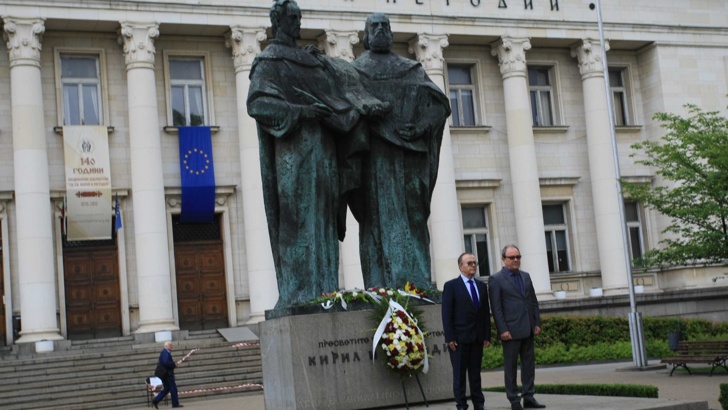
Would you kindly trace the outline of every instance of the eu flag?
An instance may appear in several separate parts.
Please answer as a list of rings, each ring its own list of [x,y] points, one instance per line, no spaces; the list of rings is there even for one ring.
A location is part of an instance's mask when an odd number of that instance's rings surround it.
[[[182,198],[180,223],[212,223],[214,218],[215,190],[214,165],[211,138],[211,129],[207,127],[179,127],[180,166],[182,189]]]
[[[115,232],[117,232],[121,229],[123,228],[122,216],[121,215],[119,205],[118,193],[116,193],[115,202]]]

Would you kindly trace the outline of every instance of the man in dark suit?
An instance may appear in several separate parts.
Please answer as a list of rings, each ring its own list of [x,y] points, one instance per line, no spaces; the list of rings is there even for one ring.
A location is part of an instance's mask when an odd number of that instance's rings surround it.
[[[164,348],[160,354],[158,365],[166,370],[166,375],[162,378],[163,390],[153,399],[152,404],[155,408],[158,408],[158,403],[169,393],[171,396],[173,408],[184,407],[183,405],[179,404],[177,387],[175,381],[174,370],[177,366],[177,364],[172,357],[173,343],[170,341],[164,343]]]
[[[523,408],[545,408],[534,398],[535,388],[535,369],[534,336],[539,335],[541,331],[541,323],[538,303],[530,276],[527,272],[520,271],[521,254],[517,246],[513,245],[505,246],[501,253],[504,268],[490,278],[489,283],[491,306],[496,327],[502,343],[504,360],[504,374],[506,394],[513,410],[523,410]],[[521,405],[517,387],[517,364],[519,355],[521,360],[521,380],[523,388],[523,406]]]
[[[466,400],[466,372],[469,382],[471,399],[476,410],[483,410],[485,400],[481,388],[481,364],[484,346],[489,346],[491,336],[490,313],[487,285],[473,278],[477,269],[477,264],[475,256],[469,253],[464,253],[457,259],[461,275],[445,283],[442,298],[442,319],[445,341],[448,345],[453,372],[453,388],[457,409],[464,410],[468,408]]]

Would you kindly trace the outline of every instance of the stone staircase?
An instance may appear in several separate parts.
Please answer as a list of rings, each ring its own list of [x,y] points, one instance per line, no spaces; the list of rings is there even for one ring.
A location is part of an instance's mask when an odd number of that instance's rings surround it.
[[[45,353],[25,354],[13,352],[3,352],[0,356],[0,406],[3,410],[36,409],[73,410],[128,407],[141,408],[147,405],[145,379],[152,376],[162,347],[162,343],[142,343],[133,336],[109,339],[81,341],[71,341],[68,349]],[[259,394],[262,388],[262,367],[260,351],[257,341],[236,343],[228,342],[215,331],[183,332],[181,341],[175,338],[174,360],[179,360],[193,348],[200,349],[189,357],[177,370],[175,374],[181,400],[206,396],[232,394]]]

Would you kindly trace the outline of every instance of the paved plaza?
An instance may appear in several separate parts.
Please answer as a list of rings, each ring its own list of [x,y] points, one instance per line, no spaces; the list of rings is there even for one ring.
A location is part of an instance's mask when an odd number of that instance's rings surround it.
[[[661,409],[678,410],[721,410],[718,400],[720,383],[728,383],[728,373],[718,369],[711,378],[706,374],[689,375],[683,372],[677,372],[670,378],[668,368],[659,368],[655,370],[631,370],[632,362],[538,368],[536,375],[537,389],[539,384],[594,384],[598,383],[615,384],[640,384],[653,385],[659,387],[659,399],[643,399],[587,396],[537,395],[537,399],[551,410],[603,410],[608,409],[631,410]],[[232,397],[228,395],[218,399],[211,397],[197,401],[181,399],[186,410],[284,410],[282,409],[265,409],[263,396],[263,392],[242,394]],[[490,410],[510,410],[504,393],[494,393],[486,392],[486,408]],[[483,371],[483,387],[502,386],[503,371]],[[410,410],[455,410],[454,402],[429,403],[429,407],[419,404],[410,406]],[[417,392],[412,392],[412,399],[418,399]],[[659,362],[653,361],[649,365],[655,365]],[[401,407],[395,410],[405,409]]]

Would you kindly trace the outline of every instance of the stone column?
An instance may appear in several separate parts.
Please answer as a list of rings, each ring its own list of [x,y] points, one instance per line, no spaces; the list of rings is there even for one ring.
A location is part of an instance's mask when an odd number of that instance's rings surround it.
[[[6,17],[4,21],[4,37],[8,49],[10,69],[14,179],[18,260],[18,273],[22,328],[21,336],[16,343],[40,343],[44,340],[62,340],[57,321],[57,298],[54,265],[54,257],[48,160],[46,142],[40,61],[41,42],[45,28],[43,19],[29,19]],[[53,350],[46,342],[41,350]]]
[[[241,184],[243,204],[245,245],[249,287],[251,316],[248,323],[256,323],[263,320],[265,311],[274,308],[278,298],[277,282],[264,205],[257,128],[255,120],[248,115],[246,102],[250,83],[249,77],[253,60],[261,50],[260,45],[266,39],[265,28],[247,28],[233,25],[226,36],[226,46],[231,48],[235,71],[237,99],[237,112],[242,183]]]
[[[346,236],[341,245],[341,262],[343,269],[343,283],[340,283],[339,287],[345,289],[364,288],[364,284],[359,249],[359,225],[350,210],[347,208],[346,227]],[[319,48],[325,51],[327,55],[340,58],[350,62],[354,60],[353,46],[359,42],[358,32],[354,31],[348,31],[326,30],[325,34],[319,37]]]
[[[158,23],[144,23],[122,22],[118,39],[123,48],[127,72],[131,181],[137,273],[140,322],[136,333],[160,332],[178,329],[174,319],[168,243],[159,120],[154,69],[155,49],[153,40],[159,36]]]
[[[452,144],[449,126],[444,127],[439,163],[438,176],[431,202],[430,224],[434,277],[438,289],[442,289],[446,281],[458,275],[457,259],[464,249],[463,241],[462,226],[459,215],[459,207],[455,185],[454,162]],[[409,42],[409,51],[414,54],[432,80],[442,91],[446,92],[442,49],[449,45],[446,34],[420,34]]]
[[[500,70],[503,78],[503,82],[509,157],[513,195],[517,242],[523,256],[522,269],[531,274],[536,292],[545,296],[551,295],[550,282],[546,252],[545,236],[535,145],[534,141],[527,74],[527,66],[525,52],[532,47],[528,38],[504,37],[492,46],[491,54],[498,57]]]
[[[620,196],[618,191],[616,167],[612,153],[612,146],[609,116],[601,50],[599,40],[584,39],[581,45],[572,48],[571,56],[577,58],[582,78],[589,163],[596,228],[602,283],[605,293],[626,293],[628,280],[624,265],[627,258],[621,227],[624,222],[621,217],[619,207]],[[604,46],[609,49],[607,42]]]

